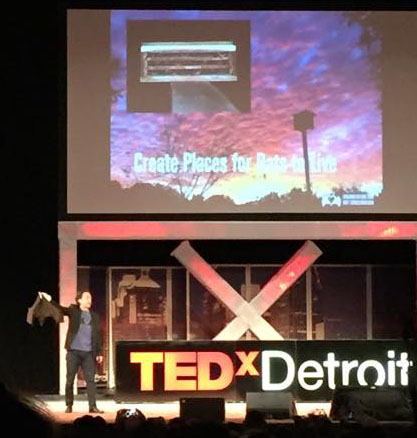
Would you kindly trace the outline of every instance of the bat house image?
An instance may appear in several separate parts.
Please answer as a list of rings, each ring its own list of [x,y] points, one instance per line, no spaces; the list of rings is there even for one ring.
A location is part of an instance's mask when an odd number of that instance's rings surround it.
[[[140,49],[141,64],[140,79],[141,82],[202,82],[237,81],[236,68],[236,45],[230,41],[200,41],[196,42],[145,42],[141,44]]]

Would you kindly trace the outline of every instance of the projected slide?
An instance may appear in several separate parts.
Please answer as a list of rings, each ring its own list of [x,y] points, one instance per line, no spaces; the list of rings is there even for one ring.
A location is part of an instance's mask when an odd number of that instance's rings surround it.
[[[367,47],[359,45],[362,29],[358,24],[350,23],[346,14],[339,12],[279,12],[113,11],[111,19],[112,33],[112,55],[120,62],[112,78],[112,87],[116,94],[111,113],[111,177],[126,191],[139,184],[159,187],[161,198],[177,198],[178,202],[199,203],[215,198],[222,205],[266,203],[285,211],[287,206],[301,206],[306,209],[319,206],[372,205],[382,190],[382,147],[380,95],[373,55],[381,49],[378,39]]]
[[[398,65],[400,57],[392,57],[397,33],[388,13],[329,11],[149,11],[136,10],[86,11],[78,10],[69,15],[68,92],[69,96],[68,125],[68,211],[76,213],[112,213],[359,212],[411,212],[416,199],[402,199],[395,184],[398,178],[410,178],[409,157],[411,127],[402,130],[396,119],[406,120],[407,90],[400,89],[410,71]],[[82,182],[88,173],[89,183]],[[408,60],[406,52],[401,59]]]

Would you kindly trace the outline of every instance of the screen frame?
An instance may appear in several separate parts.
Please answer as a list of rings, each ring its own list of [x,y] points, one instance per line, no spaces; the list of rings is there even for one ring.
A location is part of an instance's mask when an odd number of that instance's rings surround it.
[[[79,213],[71,213],[68,209],[68,154],[67,109],[68,100],[67,91],[67,17],[68,11],[76,9],[101,9],[109,12],[113,9],[131,9],[144,10],[149,9],[156,10],[169,9],[234,10],[247,10],[251,8],[245,6],[245,2],[238,7],[219,2],[205,3],[198,1],[191,8],[181,1],[173,7],[166,2],[154,2],[151,8],[142,2],[101,2],[81,2],[71,1],[59,6],[59,19],[61,23],[59,41],[60,48],[59,53],[59,130],[58,153],[59,169],[58,176],[59,180],[58,213],[59,220],[155,220],[170,221],[174,220],[201,221],[215,220],[228,221],[232,220],[247,221],[263,221],[267,220],[282,221],[294,220],[323,221],[392,220],[406,221],[415,219],[417,213],[377,212],[296,212],[265,212],[249,213],[241,212],[219,213]],[[319,2],[290,2],[286,1],[279,5],[279,10],[309,10],[328,11],[337,10],[344,11],[348,10],[391,11],[385,8],[376,8],[367,2],[359,8],[353,8],[351,4],[343,2],[336,7],[329,8]],[[275,3],[268,1],[263,3],[259,10],[278,10]],[[394,11],[408,10],[407,5],[401,5]]]

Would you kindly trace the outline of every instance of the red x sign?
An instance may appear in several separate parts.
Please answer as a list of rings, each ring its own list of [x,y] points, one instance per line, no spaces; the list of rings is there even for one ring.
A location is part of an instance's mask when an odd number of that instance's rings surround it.
[[[259,293],[249,302],[245,301],[242,296],[213,269],[191,246],[187,240],[180,244],[172,253],[193,275],[203,286],[236,315],[236,316],[213,340],[237,340],[249,329],[261,340],[280,340],[284,338],[261,316],[267,309],[284,294],[287,289],[307,270],[322,253],[320,249],[311,241],[307,241],[269,281]]]

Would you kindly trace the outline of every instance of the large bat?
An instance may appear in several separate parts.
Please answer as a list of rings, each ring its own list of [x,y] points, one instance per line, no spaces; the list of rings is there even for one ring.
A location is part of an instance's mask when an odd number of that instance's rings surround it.
[[[58,323],[63,322],[64,318],[62,317],[64,316],[62,311],[58,304],[54,303],[42,298],[38,295],[33,305],[28,309],[26,321],[30,324],[33,325],[36,319],[42,327],[46,318],[52,318]]]

